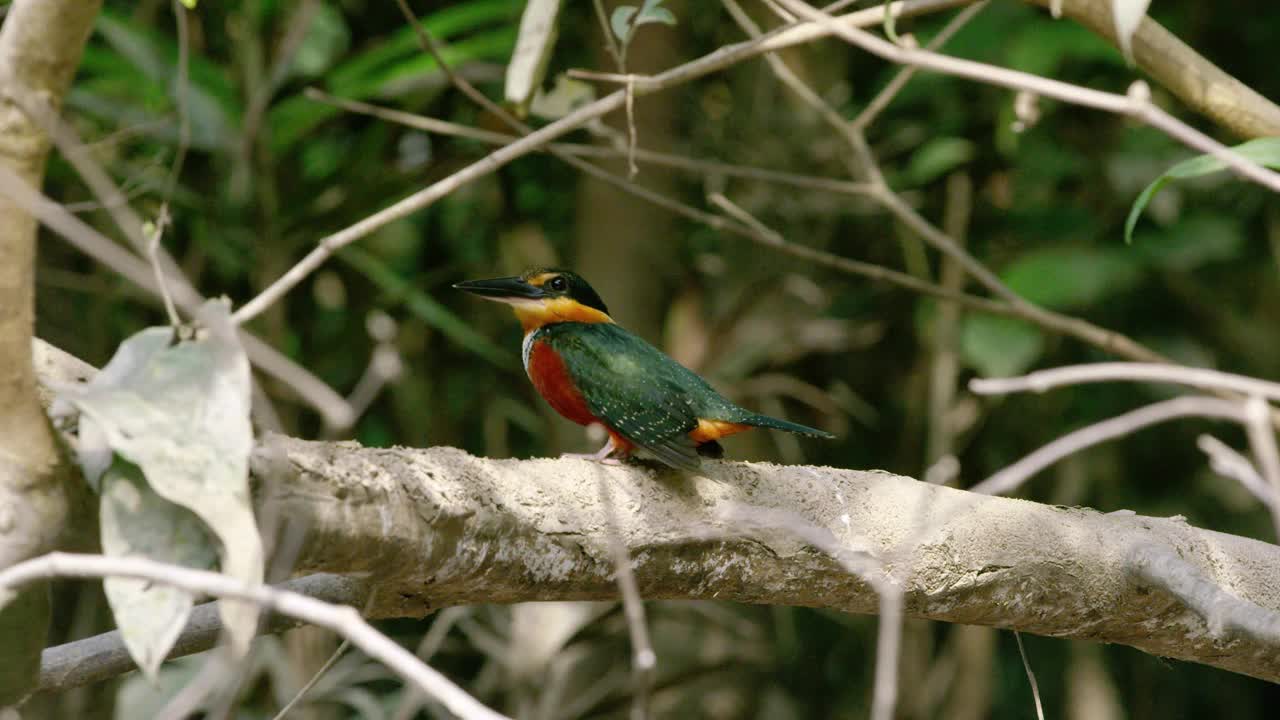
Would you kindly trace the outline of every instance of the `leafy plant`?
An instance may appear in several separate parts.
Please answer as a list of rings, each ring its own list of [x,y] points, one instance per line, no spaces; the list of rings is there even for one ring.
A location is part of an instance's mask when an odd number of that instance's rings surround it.
[[[1201,155],[1178,163],[1154,180],[1143,190],[1135,201],[1126,219],[1124,235],[1126,244],[1132,242],[1133,231],[1142,212],[1152,199],[1164,186],[1173,181],[1198,177],[1222,171],[1229,166],[1221,159],[1212,155]],[[1274,170],[1280,170],[1280,137],[1258,138],[1233,147],[1232,151],[1247,159]]]
[[[633,39],[638,28],[643,25],[648,24],[659,23],[673,26],[677,24],[677,20],[674,14],[668,9],[661,6],[663,0],[645,0],[641,6],[627,5],[622,5],[615,8],[610,17],[610,28],[621,45],[622,53],[625,57],[627,47]]]

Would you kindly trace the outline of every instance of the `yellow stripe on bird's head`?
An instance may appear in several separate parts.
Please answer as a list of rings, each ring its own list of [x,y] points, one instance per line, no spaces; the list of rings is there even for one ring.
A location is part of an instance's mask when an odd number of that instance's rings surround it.
[[[526,332],[548,324],[562,322],[609,323],[613,322],[603,301],[586,281],[571,271],[552,268],[538,268],[517,276],[460,282],[452,286],[492,300],[510,304]]]

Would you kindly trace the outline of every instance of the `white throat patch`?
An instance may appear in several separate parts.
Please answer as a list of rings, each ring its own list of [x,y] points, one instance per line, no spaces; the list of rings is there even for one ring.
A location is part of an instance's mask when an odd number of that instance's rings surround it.
[[[542,328],[538,328],[526,332],[522,344],[522,362],[528,376],[529,373],[529,366],[531,353],[535,337]]]

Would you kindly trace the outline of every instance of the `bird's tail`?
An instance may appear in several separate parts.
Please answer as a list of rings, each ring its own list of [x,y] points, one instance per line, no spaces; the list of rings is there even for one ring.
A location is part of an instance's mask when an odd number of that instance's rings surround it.
[[[739,422],[749,425],[786,431],[792,433],[812,437],[828,439],[834,439],[836,436],[828,432],[766,415],[754,414]]]

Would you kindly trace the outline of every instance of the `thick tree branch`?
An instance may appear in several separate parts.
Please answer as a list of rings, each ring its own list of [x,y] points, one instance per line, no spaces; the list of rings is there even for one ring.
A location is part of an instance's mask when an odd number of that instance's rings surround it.
[[[36,237],[36,221],[7,197],[0,196],[0,408],[0,548],[0,569],[64,543],[65,528],[84,529],[84,523],[67,524],[66,518],[75,511],[82,486],[62,461],[60,448],[40,405],[30,353],[34,321],[34,288]],[[13,3],[0,27],[0,165],[36,188],[41,185],[49,143],[43,132],[13,103],[15,94],[40,96],[52,107],[58,106],[73,77],[101,0],[26,0]],[[21,699],[34,678],[49,613],[47,594],[42,587],[25,590],[23,597],[0,612],[0,703],[0,707]]]
[[[1132,46],[1135,63],[1170,92],[1188,105],[1239,136],[1249,138],[1280,135],[1280,107],[1216,66],[1151,18],[1146,16],[1140,23],[1132,39]],[[1065,15],[1079,22],[1115,45],[1116,40],[1110,0],[1063,0],[1062,8]],[[1029,0],[1047,8],[1054,0]]]
[[[1204,602],[1189,603],[1148,580],[1149,566],[1134,564],[1145,548],[1165,549],[1181,557],[1184,571],[1266,618],[1280,610],[1273,568],[1280,564],[1280,547],[1192,527],[1180,520],[1054,507],[1005,498],[987,497],[878,472],[726,462],[708,463],[707,477],[686,478],[633,467],[607,467],[576,460],[496,460],[474,457],[456,449],[362,448],[352,443],[324,444],[273,436],[261,446],[255,461],[261,509],[307,520],[311,526],[298,569],[308,572],[367,573],[378,579],[368,609],[373,617],[417,616],[439,607],[488,602],[615,598],[605,513],[593,488],[599,476],[610,482],[620,506],[620,532],[635,563],[640,592],[648,599],[713,599],[823,607],[859,613],[874,613],[878,600],[872,589],[784,528],[773,534],[739,534],[744,508],[787,511],[830,533],[845,547],[867,551],[884,561],[904,588],[908,615],[950,622],[991,625],[1041,634],[1127,644],[1157,655],[1194,661],[1280,682],[1280,638],[1241,629],[1268,626],[1266,621],[1203,617]]]
[[[288,517],[306,532],[296,571],[377,579],[363,604],[369,617],[421,616],[438,608],[479,603],[616,598],[608,516],[596,487],[601,479],[611,484],[621,538],[634,562],[639,591],[647,599],[715,599],[821,607],[874,614],[879,601],[875,591],[844,568],[849,554],[873,554],[902,587],[908,616],[1130,645],[1155,655],[1191,660],[1280,683],[1280,588],[1274,581],[1280,546],[1188,526],[1185,521],[1046,505],[960,491],[882,472],[753,463],[707,462],[707,477],[688,478],[640,467],[609,467],[578,460],[498,460],[474,457],[454,448],[364,448],[352,442],[322,443],[268,435],[254,454],[258,514]],[[46,651],[40,689],[72,688],[130,669],[114,655],[107,635]],[[43,380],[81,379],[92,369],[57,349],[37,341],[37,362]],[[194,625],[179,642],[188,653],[209,647],[213,630]],[[65,671],[68,656],[92,646],[84,670]]]

